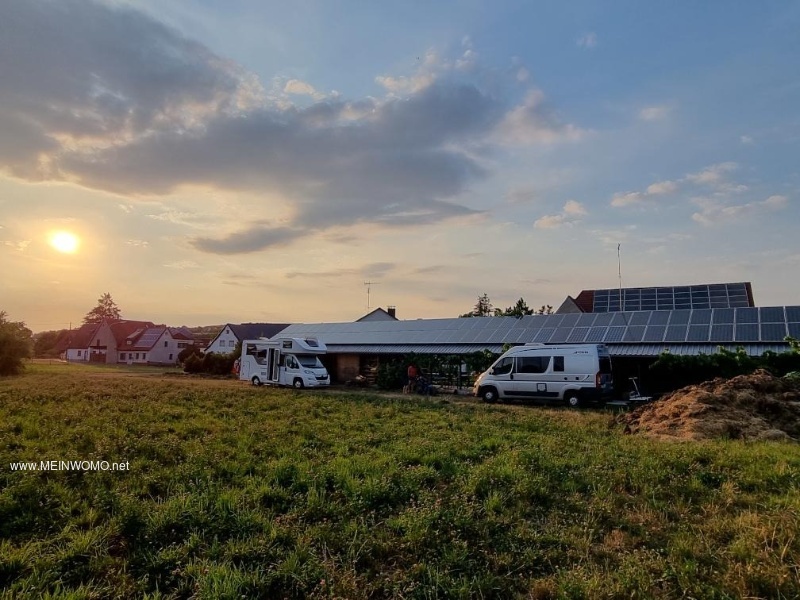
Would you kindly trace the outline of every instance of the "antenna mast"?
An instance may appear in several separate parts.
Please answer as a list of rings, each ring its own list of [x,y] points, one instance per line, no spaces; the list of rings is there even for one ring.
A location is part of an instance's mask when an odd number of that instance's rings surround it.
[[[619,294],[620,310],[624,312],[624,305],[622,293],[622,287],[621,264],[621,244],[618,243],[618,270],[619,290]]]
[[[374,285],[378,285],[379,283],[380,282],[365,281],[364,284],[366,286],[367,290],[367,311],[371,310],[370,298],[371,286]]]

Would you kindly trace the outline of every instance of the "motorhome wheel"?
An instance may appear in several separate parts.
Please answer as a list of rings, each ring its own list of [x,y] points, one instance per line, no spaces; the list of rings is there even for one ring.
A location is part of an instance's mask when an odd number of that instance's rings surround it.
[[[302,389],[304,386],[303,380],[299,378],[295,378],[293,382],[293,387],[296,389]]]
[[[581,403],[579,397],[577,393],[573,391],[568,392],[565,398],[567,405],[573,408],[580,407]]]
[[[261,386],[262,384],[258,376],[254,376],[251,381],[254,386]]]

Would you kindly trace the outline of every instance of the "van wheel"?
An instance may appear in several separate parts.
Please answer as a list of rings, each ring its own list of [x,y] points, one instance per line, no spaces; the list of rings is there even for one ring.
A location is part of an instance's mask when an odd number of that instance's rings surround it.
[[[573,408],[577,408],[581,406],[581,402],[579,396],[576,392],[572,391],[567,393],[565,397],[566,402],[569,407]]]
[[[481,396],[482,400],[486,403],[494,403],[498,398],[498,394],[496,389],[492,387],[487,387],[481,392]]]
[[[261,386],[262,384],[258,376],[254,376],[251,380],[253,385],[256,386]]]
[[[304,386],[303,380],[299,378],[295,378],[293,381],[293,387],[296,389],[302,389]]]

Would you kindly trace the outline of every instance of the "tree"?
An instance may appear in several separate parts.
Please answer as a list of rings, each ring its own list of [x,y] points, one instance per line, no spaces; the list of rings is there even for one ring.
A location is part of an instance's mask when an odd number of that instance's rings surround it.
[[[550,305],[542,305],[536,312],[535,310],[535,314],[540,315],[548,315],[553,314],[553,307]]]
[[[30,357],[32,333],[23,322],[12,322],[7,320],[5,311],[0,311],[0,376],[19,374],[23,369],[23,359]]]
[[[110,293],[104,293],[98,300],[97,306],[87,313],[83,320],[84,324],[93,323],[99,323],[104,320],[121,319],[121,312],[119,308],[113,300]]]
[[[514,306],[506,308],[504,311],[495,311],[496,316],[511,316],[519,318],[523,316],[534,314],[534,310],[529,307],[522,297],[520,297]],[[552,306],[551,311],[552,313]]]
[[[33,355],[38,358],[53,358],[58,356],[59,345],[69,334],[69,330],[57,330],[55,331],[46,331],[38,333],[33,336]]]
[[[461,317],[477,317],[492,316],[494,313],[494,309],[488,296],[485,292],[484,294],[478,297],[476,305],[471,312],[459,316]]]

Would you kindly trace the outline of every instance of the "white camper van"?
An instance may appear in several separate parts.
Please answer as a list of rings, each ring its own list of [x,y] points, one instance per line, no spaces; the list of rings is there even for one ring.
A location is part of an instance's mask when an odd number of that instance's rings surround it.
[[[250,381],[255,385],[268,385],[291,386],[295,388],[329,386],[330,376],[318,357],[326,353],[326,345],[315,339],[289,338],[270,339],[243,340],[239,368],[239,379]]]
[[[606,346],[601,344],[550,345],[540,344],[528,344],[512,348],[502,355],[487,371],[480,375],[475,384],[474,394],[487,402],[493,402],[499,399],[536,399],[565,401],[569,406],[578,407],[584,402],[609,399],[613,392],[613,381],[610,355]]]

